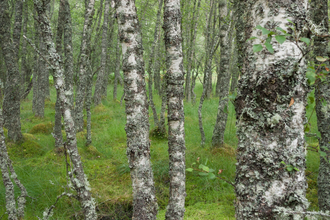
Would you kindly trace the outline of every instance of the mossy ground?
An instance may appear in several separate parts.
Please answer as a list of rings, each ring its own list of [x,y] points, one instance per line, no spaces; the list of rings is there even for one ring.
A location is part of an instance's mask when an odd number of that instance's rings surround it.
[[[96,200],[99,216],[108,219],[130,219],[132,208],[132,193],[131,182],[126,154],[126,134],[124,129],[126,120],[125,111],[125,106],[116,101],[112,101],[112,86],[109,85],[108,98],[103,100],[102,104],[92,109],[92,146],[85,147],[86,130],[77,134],[78,149],[83,161],[85,171],[91,184],[93,196]],[[52,88],[51,93],[51,99],[46,102],[44,118],[35,118],[32,112],[31,95],[21,103],[21,115],[22,131],[26,142],[19,144],[7,143],[8,150],[19,178],[25,186],[31,198],[27,198],[26,219],[37,219],[37,216],[41,217],[44,210],[54,204],[56,197],[67,189],[65,154],[54,149],[54,139],[51,134],[55,116],[54,107],[56,91]],[[225,136],[225,145],[223,149],[211,148],[211,140],[217,112],[218,98],[213,97],[203,103],[203,120],[207,143],[203,149],[200,145],[200,134],[198,126],[197,104],[185,103],[186,163],[188,167],[199,158],[199,162],[207,165],[216,170],[222,169],[222,177],[233,182],[235,175],[235,150],[237,143],[235,124],[235,114],[233,105],[229,103],[229,114]],[[235,196],[233,187],[228,183],[218,179],[210,180],[201,177],[196,173],[187,173],[186,184],[187,191],[185,219],[193,220],[198,219],[234,219],[234,204]],[[169,185],[167,140],[156,137],[151,137],[151,153],[159,210],[158,219],[164,219],[165,211],[168,200]],[[319,161],[317,152],[309,152],[307,162],[309,187],[307,196],[311,203],[311,209],[317,209],[317,188],[316,181]],[[54,219],[81,219],[81,210],[78,202],[68,198],[62,198],[57,204],[54,210]],[[0,196],[0,217],[5,213],[5,196]],[[316,133],[316,118],[314,114],[311,119],[311,132]],[[161,101],[155,91],[155,103],[159,114]],[[314,146],[318,144],[316,138],[307,138],[308,144]],[[200,84],[196,89],[197,101],[202,91]],[[4,187],[0,183],[0,195],[5,195]],[[150,117],[151,130],[155,129],[152,117]],[[120,86],[118,97],[122,96],[122,90]],[[308,115],[313,110],[309,108]],[[34,130],[38,132],[30,132]]]

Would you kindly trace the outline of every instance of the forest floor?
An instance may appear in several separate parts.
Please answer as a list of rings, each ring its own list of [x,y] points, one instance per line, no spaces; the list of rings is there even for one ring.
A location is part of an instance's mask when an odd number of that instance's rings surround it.
[[[111,219],[118,220],[131,219],[132,203],[132,191],[129,170],[126,155],[126,134],[124,129],[126,121],[125,110],[125,105],[112,100],[112,88],[108,88],[108,99],[103,100],[103,104],[92,108],[92,146],[85,147],[86,130],[77,134],[78,148],[92,189],[92,193],[97,202],[97,207],[100,219]],[[65,158],[63,153],[54,152],[54,139],[51,134],[54,126],[56,92],[52,87],[50,100],[46,101],[45,118],[35,118],[32,112],[32,94],[29,95],[27,100],[21,101],[21,120],[25,141],[21,144],[6,143],[8,150],[19,178],[25,186],[31,198],[27,198],[26,219],[37,219],[42,216],[43,211],[51,206],[62,192],[69,190],[67,186]],[[210,168],[217,170],[222,169],[221,177],[234,183],[235,173],[235,151],[238,141],[236,136],[234,107],[230,102],[228,110],[229,114],[225,136],[225,147],[221,149],[211,149],[211,142],[212,134],[216,118],[218,105],[218,98],[214,97],[204,102],[203,111],[203,123],[206,136],[206,145],[202,148],[200,144],[201,139],[198,124],[198,117],[197,110],[202,88],[199,84],[196,89],[197,99],[197,104],[185,103],[186,164],[188,168],[199,159],[199,163],[206,165]],[[209,179],[200,175],[196,172],[187,172],[186,183],[187,193],[185,219],[190,220],[201,219],[205,220],[224,219],[234,219],[234,205],[235,195],[233,186],[220,179]],[[156,136],[151,136],[151,153],[159,210],[158,220],[164,219],[166,206],[168,201],[169,187],[167,139],[162,139]],[[307,197],[311,203],[310,210],[317,210],[317,181],[319,158],[318,152],[308,151],[307,164],[307,172],[308,186]],[[68,198],[61,198],[54,210],[53,219],[81,219],[82,213],[78,202]],[[5,192],[3,184],[0,184],[0,219],[6,219],[5,210]],[[310,121],[312,134],[317,132],[315,112]],[[318,144],[316,137],[307,137],[307,143],[315,148]],[[161,101],[154,91],[155,103],[159,115]],[[150,129],[154,129],[152,113],[150,109]],[[308,119],[312,111],[313,106],[307,110]],[[122,94],[122,88],[119,86],[119,99]],[[62,133],[65,135],[64,127]]]

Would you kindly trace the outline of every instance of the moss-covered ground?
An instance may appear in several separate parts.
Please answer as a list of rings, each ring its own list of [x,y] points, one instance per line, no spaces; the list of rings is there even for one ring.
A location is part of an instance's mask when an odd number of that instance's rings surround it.
[[[92,146],[85,147],[85,140],[86,130],[77,134],[79,151],[82,157],[85,171],[91,184],[93,196],[97,202],[97,207],[100,219],[130,219],[132,208],[132,194],[131,183],[126,155],[125,112],[125,107],[118,101],[112,101],[112,88],[108,88],[108,96],[101,105],[92,107]],[[64,152],[54,150],[54,139],[51,134],[54,123],[55,91],[52,87],[50,100],[46,101],[45,118],[35,118],[32,112],[32,93],[21,104],[21,121],[25,142],[18,144],[7,142],[8,150],[19,178],[26,187],[31,198],[27,198],[26,219],[35,219],[42,216],[43,211],[54,203],[58,195],[67,190],[66,167]],[[200,135],[198,124],[197,104],[185,103],[186,163],[188,167],[199,158],[199,162],[217,170],[222,169],[221,177],[233,183],[235,175],[235,150],[237,143],[235,124],[235,114],[233,104],[229,104],[229,114],[225,136],[225,149],[211,149],[210,145],[217,112],[218,98],[214,97],[204,102],[203,111],[203,120],[206,137],[206,145],[203,149],[200,145]],[[187,173],[186,184],[187,190],[185,219],[190,220],[201,219],[205,220],[220,219],[234,219],[234,204],[235,196],[233,187],[226,182],[219,179],[210,180],[202,177],[195,173]],[[167,140],[151,136],[151,155],[159,208],[158,219],[164,219],[165,211],[168,200],[169,185]],[[316,182],[319,162],[318,152],[308,151],[307,170],[309,188],[307,196],[311,203],[311,209],[317,209],[317,186]],[[64,197],[57,203],[54,213],[53,219],[81,219],[81,210],[77,201]],[[0,218],[6,219],[5,206],[4,187],[0,183]],[[315,113],[310,120],[312,133],[316,133],[316,118]],[[308,137],[307,141],[310,146],[318,146],[317,139],[313,137]],[[161,100],[155,91],[155,102],[159,113]],[[198,102],[203,88],[199,85],[196,89]],[[151,114],[150,117],[151,130],[155,128]],[[308,114],[311,114],[313,107],[308,109]],[[118,98],[122,95],[120,86]]]

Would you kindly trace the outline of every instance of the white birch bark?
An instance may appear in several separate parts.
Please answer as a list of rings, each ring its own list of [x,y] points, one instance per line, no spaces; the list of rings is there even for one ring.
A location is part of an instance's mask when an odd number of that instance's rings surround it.
[[[271,0],[244,0],[240,2],[246,4],[247,17],[245,29],[246,39],[255,36],[259,38],[247,42],[242,71],[242,77],[239,83],[238,94],[235,101],[237,124],[237,134],[239,141],[237,152],[236,187],[236,219],[304,219],[304,215],[292,214],[297,212],[306,211],[308,204],[305,193],[307,187],[305,175],[305,158],[306,154],[304,132],[306,97],[308,90],[306,83],[305,74],[306,67],[303,55],[306,49],[304,43],[300,42],[296,43],[288,40],[281,45],[274,40],[271,42],[275,51],[273,55],[265,49],[258,53],[252,51],[253,45],[259,43],[267,37],[254,27],[258,25],[273,30],[278,26],[291,33],[289,19],[295,23],[296,34],[300,37],[304,36],[303,28],[306,23],[304,19],[308,1],[302,0],[275,1]],[[290,214],[282,210],[295,211]]]
[[[168,117],[168,134],[169,160],[170,192],[169,202],[165,217],[166,220],[183,220],[185,209],[184,207],[186,194],[185,187],[185,144],[184,121],[184,110],[183,106],[184,90],[183,86],[184,82],[183,65],[182,40],[181,21],[180,0],[164,0],[164,23],[163,27],[165,36],[165,42],[167,62],[167,66],[168,70],[166,74],[167,87],[166,91],[167,95]]]
[[[142,219],[156,219],[157,211],[157,204],[150,158],[149,123],[148,103],[146,94],[145,75],[143,53],[142,38],[134,0],[116,0],[111,2],[116,9],[116,13],[118,24],[120,40],[122,46],[124,81],[124,85],[126,112],[127,123],[125,128],[127,135],[127,154],[131,175],[133,191],[133,219],[139,220]]]

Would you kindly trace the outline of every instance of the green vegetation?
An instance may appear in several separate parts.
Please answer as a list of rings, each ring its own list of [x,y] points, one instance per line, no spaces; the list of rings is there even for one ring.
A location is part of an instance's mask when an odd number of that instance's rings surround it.
[[[111,219],[130,219],[132,208],[132,195],[130,175],[126,157],[125,106],[116,101],[109,95],[107,100],[103,100],[103,104],[92,108],[92,146],[85,147],[85,130],[77,134],[79,151],[92,188],[93,197],[97,200],[97,204],[99,215]],[[65,157],[62,151],[54,151],[54,140],[51,134],[54,121],[54,105],[56,92],[52,87],[51,94],[51,100],[47,101],[44,118],[35,118],[32,112],[31,93],[26,101],[21,102],[21,119],[25,142],[20,144],[7,143],[8,150],[19,178],[25,186],[31,198],[27,198],[26,219],[37,219],[36,215],[41,217],[44,210],[54,204],[57,196],[67,189]],[[197,105],[185,103],[186,162],[187,168],[199,158],[199,162],[205,164],[210,168],[223,171],[220,176],[234,183],[235,173],[235,150],[237,143],[235,124],[235,114],[233,105],[229,103],[229,114],[225,139],[225,147],[221,149],[211,149],[211,139],[216,117],[218,102],[218,98],[214,97],[204,102],[203,111],[203,119],[207,143],[203,149],[200,145],[200,133],[198,128]],[[199,176],[197,172],[187,172],[186,182],[187,186],[186,208],[185,219],[190,220],[201,219],[205,220],[218,219],[234,219],[234,205],[235,195],[233,187],[226,182],[219,179],[210,179]],[[159,210],[158,219],[163,220],[168,199],[169,185],[167,139],[151,136],[151,153]],[[307,196],[311,203],[311,209],[317,209],[317,178],[319,159],[318,152],[308,151],[307,174],[309,187]],[[53,219],[69,219],[75,216],[80,220],[82,214],[79,203],[73,199],[63,198],[57,203],[54,213]],[[311,118],[310,133],[317,133],[316,118],[315,113]],[[306,137],[309,146],[316,147],[318,142],[316,137]],[[5,197],[0,196],[0,217],[5,211]],[[161,101],[155,91],[154,99],[159,114]],[[196,89],[199,98],[203,88],[199,84]],[[313,109],[312,104],[307,111],[308,119]],[[155,130],[153,120],[150,116],[151,130]],[[4,187],[0,183],[0,194],[4,195]],[[122,89],[119,90],[119,98],[122,94]],[[112,94],[111,87],[107,94]]]

